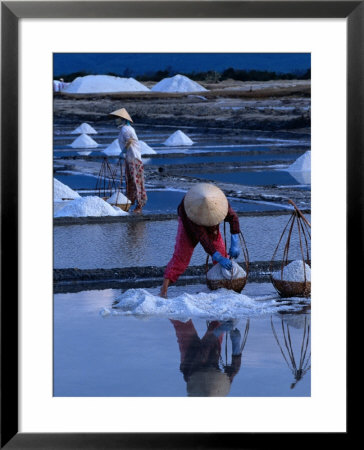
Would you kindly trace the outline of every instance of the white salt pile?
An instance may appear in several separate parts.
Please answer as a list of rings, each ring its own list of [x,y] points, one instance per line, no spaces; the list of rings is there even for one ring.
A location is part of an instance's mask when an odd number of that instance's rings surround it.
[[[184,133],[180,130],[178,130],[172,134],[163,144],[167,146],[180,146],[193,145],[193,141]]]
[[[139,140],[139,144],[140,150],[141,155],[154,154],[158,153],[147,144],[143,141]]]
[[[54,201],[61,201],[65,200],[72,199],[80,198],[80,196],[77,192],[73,190],[68,186],[62,183],[54,177]]]
[[[291,172],[300,171],[311,171],[311,151],[307,151],[297,159],[294,163],[289,166],[287,170]]]
[[[115,205],[116,204],[124,204],[131,203],[129,199],[120,191],[116,191],[110,198],[106,200],[107,202],[107,203]]]
[[[246,273],[242,267],[237,263],[234,261],[232,261],[232,270],[228,270],[223,268],[220,264],[215,264],[207,273],[207,278],[210,280],[222,280],[223,278],[228,279],[246,278]]]
[[[128,212],[123,211],[119,208],[112,206],[99,197],[95,196],[84,197],[78,198],[69,203],[61,209],[54,214],[54,217],[88,217],[115,216],[119,216],[128,215]]]
[[[91,154],[93,152],[89,151],[83,151],[79,152],[76,152],[80,155],[83,156],[87,156]]]
[[[158,92],[168,92],[173,93],[184,92],[197,92],[208,91],[203,86],[185,76],[178,74],[173,77],[165,78],[152,87],[151,91]]]
[[[82,134],[74,140],[70,146],[70,147],[77,148],[84,148],[97,147],[99,144],[86,134]]]
[[[301,260],[295,260],[283,268],[283,275],[281,274],[281,270],[272,273],[272,277],[277,280],[289,281],[296,282],[305,282],[304,269],[306,274],[306,281],[311,281],[311,268],[305,263]]]
[[[118,139],[115,139],[106,149],[102,150],[102,152],[109,156],[118,156],[121,152],[121,150]]]
[[[150,91],[147,87],[133,78],[123,78],[105,75],[90,75],[77,78],[63,91],[69,93],[101,93],[124,92],[129,92]]]
[[[86,123],[82,123],[81,125],[71,132],[71,134],[97,134],[97,132],[93,127]]]
[[[251,297],[225,289],[219,289],[215,291],[202,292],[191,294],[185,292],[174,297],[165,299],[144,289],[129,289],[115,300],[113,315],[161,316],[186,320],[192,317],[198,317],[206,319],[211,319],[222,320],[234,318],[236,319],[275,313],[277,312],[277,307],[276,296],[263,296]],[[279,302],[279,311],[294,311],[296,307],[290,303]]]

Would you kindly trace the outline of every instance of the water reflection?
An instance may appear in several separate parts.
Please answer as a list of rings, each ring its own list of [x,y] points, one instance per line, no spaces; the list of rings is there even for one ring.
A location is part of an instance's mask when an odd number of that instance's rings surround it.
[[[132,251],[135,256],[136,262],[141,262],[144,256],[146,236],[146,221],[135,221],[137,222],[126,223],[126,235],[125,237],[128,243],[132,243]]]
[[[175,329],[180,352],[180,370],[186,383],[187,395],[196,397],[223,396],[227,396],[234,378],[240,369],[243,352],[249,331],[249,318],[247,321],[243,337],[241,335],[240,330],[235,326],[237,322],[232,320],[226,321],[213,321],[207,322],[207,329],[203,337],[200,338],[191,319],[186,322],[170,319]],[[231,342],[231,361],[228,365],[227,348],[227,340],[226,343],[226,358],[224,363],[221,353],[222,342],[225,334],[229,335]]]
[[[306,313],[292,315],[290,314],[285,315],[281,320],[281,342],[279,338],[271,316],[271,325],[272,331],[281,353],[287,365],[291,371],[295,380],[290,386],[292,390],[296,385],[311,368],[310,334],[310,318]],[[296,353],[296,357],[299,353],[299,358],[296,359],[293,347],[291,336],[290,327],[302,329],[302,338],[300,342],[300,351]]]

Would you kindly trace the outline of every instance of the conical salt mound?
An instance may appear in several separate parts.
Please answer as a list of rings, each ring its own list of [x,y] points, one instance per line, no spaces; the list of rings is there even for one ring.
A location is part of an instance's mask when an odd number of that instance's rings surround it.
[[[78,198],[69,203],[61,209],[54,214],[54,217],[89,217],[112,216],[117,216],[128,215],[128,213],[118,208],[115,208],[102,199],[96,196],[90,196]]]
[[[228,202],[224,193],[215,185],[207,183],[198,183],[191,188],[184,197],[184,205],[186,213],[189,219],[196,224],[209,227],[217,225],[224,220],[228,212]]]
[[[71,132],[71,134],[97,134],[97,132],[93,127],[86,123],[82,123],[81,125]]]
[[[292,164],[288,167],[288,171],[311,171],[311,151],[307,151],[301,156]]]
[[[167,146],[180,146],[193,145],[193,141],[185,134],[180,130],[178,130],[169,137],[163,144]]]
[[[77,78],[63,91],[67,93],[102,93],[125,92],[150,91],[147,87],[133,78],[123,78],[105,75],[88,75],[86,76]]]
[[[104,153],[109,156],[117,156],[121,153],[121,149],[119,144],[118,139],[115,139],[107,148],[102,151]]]
[[[73,144],[70,144],[70,147],[77,148],[86,148],[97,147],[99,144],[86,134],[82,134],[71,143]]]
[[[158,92],[168,92],[172,93],[187,92],[197,92],[208,91],[203,86],[185,76],[179,74],[172,77],[163,79],[154,86],[152,87],[151,91]]]
[[[155,154],[158,153],[147,144],[143,141],[140,141],[139,139],[139,143],[140,151],[141,155]]]
[[[77,192],[73,190],[68,186],[60,182],[58,179],[54,178],[54,201],[59,201],[80,198],[80,196]]]

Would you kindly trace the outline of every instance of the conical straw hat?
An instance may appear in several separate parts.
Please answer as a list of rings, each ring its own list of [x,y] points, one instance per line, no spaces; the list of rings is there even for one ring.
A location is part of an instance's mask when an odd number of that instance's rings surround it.
[[[198,183],[188,191],[184,199],[184,205],[186,213],[189,219],[197,225],[208,226],[215,226],[222,222],[225,218],[228,212],[228,202],[226,197],[222,191],[217,187],[208,183]]]
[[[121,109],[115,111],[111,113],[110,114],[110,115],[114,115],[125,119],[131,122],[133,122],[133,121],[125,108],[121,108]]]
[[[230,390],[231,383],[227,375],[223,373],[216,369],[211,368],[195,372],[191,375],[187,382],[187,390],[188,396],[199,397],[223,397],[227,396]]]

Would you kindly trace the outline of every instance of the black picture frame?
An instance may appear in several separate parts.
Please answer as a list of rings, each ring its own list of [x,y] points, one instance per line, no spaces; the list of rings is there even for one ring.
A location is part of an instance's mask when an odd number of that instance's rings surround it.
[[[167,433],[124,433],[18,433],[18,426],[18,281],[18,147],[18,20],[24,18],[246,18],[343,18],[347,20],[347,234],[347,295],[346,304],[353,299],[363,272],[363,263],[356,264],[358,249],[362,257],[363,241],[363,189],[364,107],[364,1],[159,1],[103,1],[39,2],[6,1],[1,3],[1,301],[1,448],[18,449],[46,449],[171,448],[258,448],[275,443],[282,445],[280,433]],[[346,433],[333,433],[337,444],[343,444],[349,435],[349,421]],[[299,445],[308,444],[312,438],[309,433],[303,433],[299,438]],[[317,433],[314,438],[316,445],[323,438],[327,444],[327,435]],[[291,440],[298,443],[296,434],[285,435],[285,444]]]

